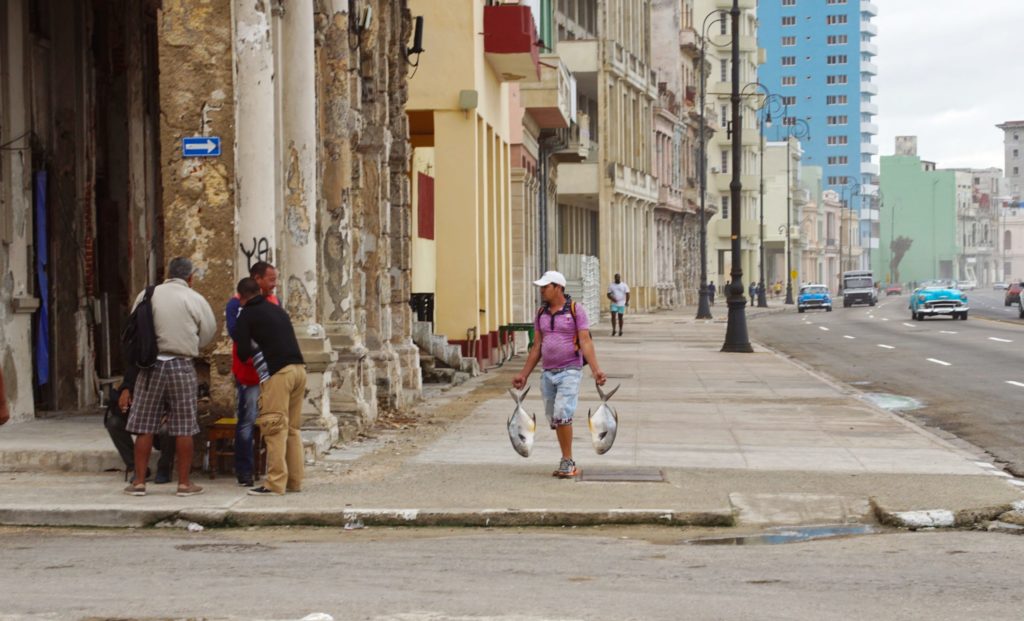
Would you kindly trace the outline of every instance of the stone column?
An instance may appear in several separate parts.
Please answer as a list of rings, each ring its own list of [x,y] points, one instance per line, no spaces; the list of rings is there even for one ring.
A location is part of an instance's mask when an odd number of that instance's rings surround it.
[[[275,222],[275,181],[278,177],[275,162],[275,110],[274,53],[271,35],[270,3],[247,0],[233,0],[235,24],[234,50],[237,82],[235,93],[237,136],[236,144],[237,232],[235,279],[248,276],[250,266],[259,261],[275,262],[274,251],[276,247]]]
[[[358,112],[361,79],[352,69],[358,66],[358,59],[350,52],[348,3],[343,0],[319,0],[317,7],[317,36],[318,96],[321,142],[319,159],[322,180],[318,222],[320,245],[320,316],[338,359],[332,378],[329,409],[338,422],[340,439],[350,441],[376,418],[375,370],[368,357],[361,330],[357,327],[354,292],[353,215],[352,179],[357,162],[352,145],[353,133],[359,131],[361,119]]]
[[[284,281],[284,304],[291,316],[306,364],[307,374],[306,396],[303,405],[303,438],[309,456],[316,457],[319,452],[330,447],[338,437],[337,419],[330,412],[329,386],[336,356],[317,319],[318,310],[317,241],[316,99],[313,3],[307,1],[288,3],[282,19],[282,98],[283,158],[285,165],[281,276]]]

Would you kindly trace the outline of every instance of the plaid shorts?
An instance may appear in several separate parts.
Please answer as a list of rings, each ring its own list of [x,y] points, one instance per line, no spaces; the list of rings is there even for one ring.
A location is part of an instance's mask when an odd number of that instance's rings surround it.
[[[191,436],[200,432],[197,422],[197,378],[192,358],[176,358],[168,361],[157,361],[153,367],[140,370],[136,383],[131,410],[127,424],[127,431],[137,434],[153,434],[159,431],[162,419],[166,416],[168,433],[172,436]]]

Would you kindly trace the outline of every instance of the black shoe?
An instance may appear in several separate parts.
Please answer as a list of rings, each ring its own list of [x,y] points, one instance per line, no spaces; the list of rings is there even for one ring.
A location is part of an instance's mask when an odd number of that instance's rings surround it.
[[[250,488],[254,487],[254,482],[252,478],[247,479],[239,479],[237,484],[241,487],[245,487]]]
[[[165,472],[158,469],[156,476],[154,480],[154,484],[166,484],[171,482],[171,477],[169,472]]]
[[[279,495],[283,495],[275,492],[264,486],[255,487],[248,490],[247,494],[256,496]]]
[[[611,334],[612,337],[616,336],[616,332],[614,330]]]

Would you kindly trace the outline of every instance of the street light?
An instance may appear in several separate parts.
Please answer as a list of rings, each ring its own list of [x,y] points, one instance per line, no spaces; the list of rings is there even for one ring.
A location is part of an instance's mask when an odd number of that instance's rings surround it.
[[[706,15],[702,23],[700,49],[700,62],[699,80],[700,84],[699,99],[700,114],[699,151],[698,159],[700,170],[700,250],[701,263],[700,282],[698,301],[697,319],[712,319],[708,295],[709,294],[707,274],[707,224],[706,211],[707,177],[706,132],[706,80],[705,76],[707,31],[709,27],[724,20],[724,11],[715,11]],[[713,17],[717,18],[709,22],[708,20]]]
[[[742,186],[741,177],[742,155],[742,119],[740,113],[740,17],[739,0],[733,0],[730,12],[731,39],[731,113],[732,179],[730,185],[730,202],[734,209],[731,225],[731,251],[732,265],[730,274],[731,279],[727,294],[728,318],[725,340],[721,352],[753,353],[753,349],[748,336],[745,314],[746,299],[742,278],[743,274],[741,256]]]
[[[766,309],[767,305],[765,279],[764,242],[764,160],[765,137],[764,132],[765,127],[771,127],[772,121],[771,111],[773,103],[785,109],[785,105],[779,95],[772,94],[769,89],[759,82],[753,82],[744,87],[744,91],[751,86],[764,92],[764,100],[757,108],[761,117],[759,123],[760,151],[759,221],[759,276],[760,284],[757,288],[757,307]]]
[[[791,150],[792,138],[800,139],[810,139],[810,127],[806,120],[788,116],[788,105],[783,107],[783,127],[786,143],[786,194],[787,198],[786,215],[786,293],[785,304],[794,304],[792,282],[792,244],[791,209],[792,193]]]
[[[846,239],[847,252],[849,259],[844,258],[843,247],[843,228],[844,221],[849,220],[849,204],[855,196],[859,196],[861,191],[859,182],[852,182],[842,186],[840,194],[842,201],[842,205],[840,213],[840,224],[839,228],[840,236],[840,245],[839,249],[840,267],[839,273],[840,285],[840,290],[842,290],[842,273],[847,270],[844,269],[852,260],[852,241],[851,232],[852,226],[847,226]]]

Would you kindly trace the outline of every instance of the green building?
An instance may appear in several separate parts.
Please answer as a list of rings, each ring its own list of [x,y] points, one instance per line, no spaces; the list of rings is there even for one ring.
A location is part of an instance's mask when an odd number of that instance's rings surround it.
[[[879,247],[871,250],[870,259],[872,268],[878,281],[887,283],[897,280],[903,283],[939,278],[955,278],[954,265],[957,256],[956,223],[956,181],[954,171],[937,171],[933,163],[922,161],[916,154],[916,141],[902,145],[898,137],[897,154],[880,158],[880,186],[881,194]],[[892,268],[892,261],[901,246],[908,246],[898,264],[896,274]]]

